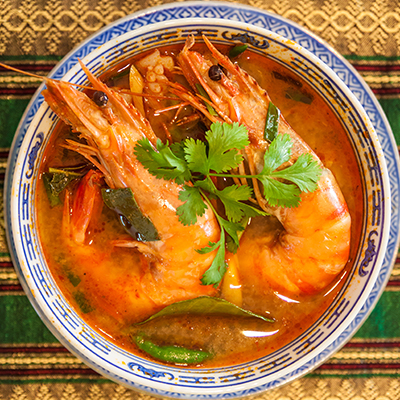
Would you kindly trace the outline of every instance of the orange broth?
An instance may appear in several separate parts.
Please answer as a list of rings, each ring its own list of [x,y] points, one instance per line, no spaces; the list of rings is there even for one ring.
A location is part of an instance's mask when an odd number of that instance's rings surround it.
[[[239,57],[239,64],[253,76],[269,93],[272,100],[295,130],[311,147],[322,161],[334,174],[346,199],[352,219],[351,251],[348,265],[332,284],[321,293],[310,296],[277,296],[273,290],[258,283],[255,277],[242,277],[243,293],[243,307],[259,314],[273,316],[275,323],[247,321],[229,316],[198,316],[184,315],[160,318],[151,323],[147,331],[155,341],[178,344],[182,346],[207,346],[216,356],[200,365],[205,367],[226,366],[259,358],[281,347],[297,337],[316,321],[333,300],[345,278],[353,260],[358,244],[362,215],[362,187],[355,156],[342,125],[326,103],[304,82],[284,67],[269,59],[248,51]],[[55,280],[68,301],[87,323],[113,342],[132,352],[147,357],[133,343],[130,335],[132,324],[148,317],[143,315],[135,316],[135,311],[130,304],[121,300],[128,297],[112,290],[112,282],[130,280],[130,272],[141,269],[138,250],[114,247],[109,242],[126,235],[114,213],[104,206],[98,219],[90,223],[84,250],[72,250],[64,241],[61,222],[63,206],[50,207],[42,180],[38,180],[37,207],[38,226],[45,257]],[[42,168],[42,173],[52,166],[60,167],[79,164],[84,159],[61,147],[66,138],[72,135],[68,127],[59,122],[47,147]],[[277,224],[272,217],[254,218],[247,228],[243,238],[248,244],[252,237],[262,234],[268,225],[272,228]],[[263,337],[247,337],[242,334],[242,330],[258,332],[270,332]],[[102,79],[109,79],[136,59],[130,59]],[[180,48],[170,46],[159,50],[164,54],[176,55]],[[150,120],[156,132],[164,136],[156,117],[150,116]],[[109,284],[104,286],[104,275]],[[240,257],[246,257],[242,250]],[[193,124],[192,129],[199,129]]]

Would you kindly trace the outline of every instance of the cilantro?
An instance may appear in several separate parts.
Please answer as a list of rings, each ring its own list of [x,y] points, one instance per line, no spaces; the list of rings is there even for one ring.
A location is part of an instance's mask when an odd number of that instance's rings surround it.
[[[231,222],[231,221],[223,219],[216,211],[202,191],[205,200],[208,204],[215,214],[221,228],[221,233],[220,240],[214,243],[210,241],[208,247],[197,250],[200,254],[206,254],[217,249],[216,255],[210,267],[204,274],[201,281],[204,285],[214,285],[216,288],[222,279],[227,269],[227,264],[225,259],[226,237],[225,232],[235,245],[235,249],[237,249],[239,245],[238,231],[239,232],[245,229],[241,224]]]
[[[236,149],[244,149],[249,143],[247,129],[242,125],[235,123],[233,125],[216,123],[211,125],[210,131],[206,132],[206,140],[208,143],[208,150],[205,142],[198,140],[188,139],[184,142],[185,148],[185,158],[191,171],[200,173],[207,175],[210,170],[217,172],[226,172],[236,167],[242,162],[243,158]]]
[[[242,186],[232,185],[224,188],[223,190],[219,191],[217,195],[223,204],[225,208],[225,212],[227,217],[229,221],[235,222],[239,222],[244,216],[253,217],[259,215],[259,211],[253,207],[243,202],[251,198],[252,192],[251,188],[247,186]]]
[[[179,221],[184,225],[190,225],[195,224],[197,220],[197,216],[203,215],[207,207],[203,200],[198,188],[192,186],[184,185],[183,188],[179,194],[179,199],[184,203],[176,209],[179,216]]]
[[[138,141],[135,150],[135,154],[138,160],[148,169],[150,173],[158,178],[162,178],[168,180],[175,180],[179,185],[191,180],[191,174],[186,162],[183,158],[183,154],[180,150],[180,146],[169,146],[169,143],[163,144],[159,138],[156,144],[156,150],[151,144],[147,138]]]
[[[290,159],[292,143],[289,135],[285,134],[284,136],[277,136],[271,143],[269,147],[266,151],[264,157],[264,166],[261,175],[269,175],[280,166],[284,163],[289,161]]]
[[[201,280],[203,285],[214,285],[216,288],[222,279],[227,269],[227,264],[225,260],[225,234],[224,230],[221,230],[221,234],[219,242],[214,243],[209,242],[209,246],[198,250],[199,253],[202,254],[208,253],[217,249],[218,249],[213,261],[209,268],[204,274]]]
[[[269,149],[265,152],[264,159],[264,168],[257,178],[263,183],[265,197],[271,206],[295,207],[299,205],[301,192],[313,192],[317,187],[316,182],[320,179],[321,171],[318,162],[314,160],[310,154],[303,154],[290,166],[283,169],[277,170],[280,166],[290,160],[292,143],[289,134],[276,137],[271,143]],[[288,184],[283,181],[275,179],[279,178],[294,184]]]
[[[292,165],[285,167],[291,157],[291,149],[293,144],[289,135],[277,135],[277,124],[279,120],[279,111],[275,107],[273,120],[269,125],[271,142],[264,156],[264,167],[258,175],[235,175],[230,172],[237,168],[244,161],[240,151],[249,145],[248,132],[245,126],[235,123],[231,125],[225,123],[213,123],[206,135],[204,142],[190,138],[180,143],[170,145],[157,142],[155,150],[147,139],[140,140],[135,147],[136,158],[156,177],[174,181],[183,185],[178,198],[184,203],[177,208],[178,220],[184,225],[196,224],[198,217],[204,215],[206,209],[210,208],[214,213],[221,229],[221,234],[218,242],[210,242],[206,247],[196,250],[202,254],[216,251],[216,255],[210,267],[202,277],[202,284],[218,286],[227,268],[225,257],[226,248],[235,253],[239,245],[239,239],[250,217],[267,214],[246,202],[253,196],[252,188],[248,186],[229,185],[219,190],[215,185],[212,177],[233,177],[259,180],[262,184],[265,198],[270,206],[295,207],[299,205],[301,192],[309,192],[316,189],[321,170],[317,162],[308,154],[301,155]],[[224,207],[224,216],[220,215],[213,206],[211,199],[218,199]]]
[[[208,156],[209,160],[209,169],[218,172],[225,172],[231,169],[238,167],[244,158],[240,155],[239,155],[236,149],[244,149],[249,143],[247,128],[243,125],[236,123],[230,125],[226,123],[222,124],[215,123],[210,126],[210,131],[206,132],[206,139],[209,144],[209,152]]]

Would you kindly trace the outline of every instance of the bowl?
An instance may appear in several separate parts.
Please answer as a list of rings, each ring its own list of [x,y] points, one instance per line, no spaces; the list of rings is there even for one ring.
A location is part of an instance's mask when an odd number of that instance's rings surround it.
[[[56,74],[64,74],[63,79],[75,83],[87,85],[87,78],[77,63],[79,57],[96,76],[128,57],[164,44],[184,43],[187,36],[205,34],[214,43],[244,42],[256,53],[265,54],[285,66],[307,82],[322,96],[342,122],[356,157],[362,181],[364,213],[362,219],[360,240],[351,270],[337,296],[320,318],[299,337],[273,353],[254,361],[222,368],[200,369],[164,366],[132,354],[117,346],[86,323],[67,302],[52,276],[46,263],[37,231],[35,193],[38,182],[38,173],[45,149],[56,123],[57,118],[40,96],[30,110],[34,114],[28,125],[24,119],[14,142],[7,171],[6,192],[7,237],[14,264],[21,283],[30,301],[44,322],[61,343],[90,367],[106,377],[127,387],[154,395],[176,398],[231,398],[254,394],[285,384],[307,373],[322,363],[348,340],[368,315],[384,287],[381,271],[390,237],[391,205],[391,188],[385,158],[379,139],[367,114],[354,94],[332,70],[320,59],[296,42],[271,31],[241,22],[222,19],[186,18],[150,24],[117,36],[114,30],[100,46],[94,39],[84,50],[72,52],[68,57],[68,65],[74,65],[68,72],[64,61]]]

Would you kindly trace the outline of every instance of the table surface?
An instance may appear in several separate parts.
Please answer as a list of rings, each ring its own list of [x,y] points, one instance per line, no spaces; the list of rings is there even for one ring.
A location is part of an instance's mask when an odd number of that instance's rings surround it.
[[[124,388],[103,378],[83,364],[58,343],[33,310],[17,279],[7,247],[4,229],[3,194],[1,189],[0,194],[0,400],[57,400],[94,399],[103,400],[153,399]],[[398,144],[400,144],[400,0],[245,0],[240,2],[279,14],[304,26],[327,41],[356,68],[375,94],[388,118]],[[400,400],[400,262],[397,258],[388,285],[373,312],[352,340],[326,363],[310,374],[290,384],[256,397],[275,400]],[[45,76],[64,55],[89,35],[111,22],[133,12],[170,1],[151,0],[1,0],[0,13],[0,61]],[[3,188],[7,157],[19,119],[38,85],[37,80],[0,70],[0,187]]]

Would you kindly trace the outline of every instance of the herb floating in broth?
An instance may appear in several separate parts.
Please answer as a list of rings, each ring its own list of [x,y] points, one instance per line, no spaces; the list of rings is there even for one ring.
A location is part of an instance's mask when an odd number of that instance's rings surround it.
[[[75,290],[73,293],[73,297],[79,308],[83,314],[87,314],[93,311],[94,309],[93,307],[88,300],[84,292],[80,290]]]
[[[215,109],[210,105],[211,101],[209,96],[207,93],[200,84],[196,84],[196,87],[201,96],[203,97],[205,105],[209,113],[213,116],[217,116],[218,114]]]
[[[203,215],[207,207],[212,209],[221,227],[220,239],[206,247],[198,249],[199,253],[204,254],[218,250],[212,264],[202,277],[202,284],[218,286],[227,269],[225,253],[227,236],[234,245],[234,253],[239,245],[239,234],[244,228],[240,221],[245,218],[267,215],[263,211],[247,203],[252,198],[252,190],[250,186],[233,184],[225,187],[220,191],[213,182],[213,177],[248,179],[258,179],[263,185],[265,198],[272,206],[295,207],[299,205],[301,192],[311,192],[317,189],[316,183],[321,175],[321,169],[317,162],[308,154],[301,155],[291,166],[281,169],[279,168],[290,160],[292,143],[288,135],[276,136],[278,123],[270,123],[270,135],[274,138],[264,156],[264,168],[259,174],[253,175],[237,174],[233,172],[243,161],[243,156],[238,152],[249,144],[247,128],[240,124],[213,123],[207,133],[205,142],[192,139],[185,140],[182,145],[183,151],[174,152],[170,146],[159,143],[156,151],[146,139],[139,141],[135,148],[136,157],[155,177],[167,179],[176,179],[180,184],[183,180],[191,185],[184,184],[178,198],[184,203],[176,209],[182,224],[189,225],[196,223],[198,218]],[[224,205],[225,218],[217,212],[211,201],[216,198]]]
[[[69,169],[65,168],[61,169],[53,168],[49,168],[49,172],[42,175],[44,184],[49,200],[51,207],[53,207],[62,203],[59,196],[61,193],[73,180],[81,178],[84,174],[75,172],[78,169],[82,170],[82,166],[77,168],[71,168]]]
[[[276,137],[278,133],[279,123],[280,114],[280,110],[271,102],[269,102],[265,127],[264,130],[264,139],[270,142],[272,142]]]
[[[241,45],[236,45],[232,48],[230,49],[229,53],[229,57],[231,58],[235,58],[242,54],[243,52],[247,50],[248,46],[247,44],[239,44]]]
[[[305,104],[311,104],[314,98],[310,95],[301,91],[300,89],[292,87],[290,87],[286,89],[285,94],[286,97],[292,100],[304,103]]]
[[[104,202],[107,206],[118,214],[121,223],[127,232],[137,240],[140,241],[155,241],[160,239],[157,231],[150,219],[144,216],[136,202],[133,192],[130,188],[114,189],[107,188],[101,191]]]
[[[254,313],[248,310],[243,309],[223,299],[214,297],[204,296],[197,298],[174,303],[166,307],[146,320],[136,325],[143,325],[157,318],[174,315],[191,314],[204,315],[229,315],[234,316],[258,318],[266,322],[274,323],[274,319],[268,318]]]

